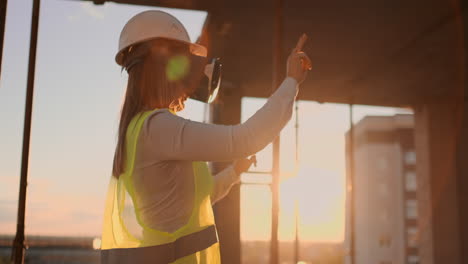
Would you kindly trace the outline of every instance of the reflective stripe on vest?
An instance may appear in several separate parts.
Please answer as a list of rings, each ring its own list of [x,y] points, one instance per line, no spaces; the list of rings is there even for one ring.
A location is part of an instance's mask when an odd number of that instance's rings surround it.
[[[195,188],[195,197],[193,210],[188,223],[171,233],[153,229],[141,220],[136,197],[138,193],[133,184],[133,172],[137,143],[140,130],[145,120],[153,111],[149,111],[139,114],[133,118],[128,127],[126,137],[126,154],[125,173],[121,174],[119,178],[111,177],[105,206],[101,253],[101,263],[109,264],[114,263],[124,264],[129,263],[167,263],[180,264],[184,263],[197,264],[220,264],[220,258],[219,247],[210,197],[213,184],[213,179],[205,162],[192,162]]]

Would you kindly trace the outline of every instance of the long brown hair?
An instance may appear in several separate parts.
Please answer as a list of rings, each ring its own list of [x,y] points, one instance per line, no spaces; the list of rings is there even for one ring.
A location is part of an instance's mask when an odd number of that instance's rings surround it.
[[[176,112],[184,109],[184,102],[188,94],[194,87],[188,87],[188,78],[181,76],[193,70],[186,65],[178,66],[186,68],[177,71],[174,75],[168,67],[171,62],[171,58],[178,55],[182,58],[190,58],[189,47],[185,44],[174,41],[163,39],[157,39],[141,43],[130,48],[124,53],[123,66],[128,71],[128,80],[126,92],[120,118],[118,133],[118,138],[114,158],[112,175],[117,178],[125,171],[126,149],[126,135],[129,124],[134,117],[141,112],[148,111],[158,108],[167,108]]]

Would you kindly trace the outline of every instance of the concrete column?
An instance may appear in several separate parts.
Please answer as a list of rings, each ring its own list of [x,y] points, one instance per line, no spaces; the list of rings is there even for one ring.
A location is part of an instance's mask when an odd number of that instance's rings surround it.
[[[462,253],[461,259],[462,263],[468,263],[468,1],[461,1],[462,22],[463,26],[464,46],[464,62],[463,66],[464,82],[458,94],[458,96],[461,100],[462,109],[460,111],[461,115],[460,119],[461,123],[460,125],[459,140],[457,151],[457,167],[458,191],[459,217],[459,221],[461,224],[460,229],[461,245],[460,249]]]
[[[460,130],[458,146],[457,153],[457,179],[458,193],[459,215],[460,230],[461,245],[460,249],[462,254],[461,259],[461,263],[468,263],[468,109],[467,100],[468,96],[467,87],[465,89],[465,97],[461,121],[462,122]]]
[[[222,200],[217,203],[214,208],[216,223],[220,240],[221,255],[223,264],[240,264],[241,260],[240,233],[240,186],[236,185],[231,190],[229,194]],[[212,110],[212,122],[218,124],[232,125],[239,124],[241,120],[241,97],[238,93],[234,92],[232,87],[221,87],[223,89],[217,104],[213,105]],[[215,172],[223,169],[228,163],[217,162],[213,164],[213,169]]]
[[[461,160],[457,158],[460,141],[460,133],[463,105],[458,102],[447,102],[438,104],[415,106],[415,137],[417,160],[419,220],[419,230],[421,263],[428,264],[441,264],[446,263],[463,264],[463,255],[468,253],[461,250],[462,234],[462,224],[468,224],[466,218],[462,220],[460,212],[468,210],[468,203],[461,204],[459,198],[467,192],[466,184],[462,189],[459,183],[460,171],[457,167]],[[465,158],[463,163],[468,162]],[[466,147],[464,151],[466,156]]]

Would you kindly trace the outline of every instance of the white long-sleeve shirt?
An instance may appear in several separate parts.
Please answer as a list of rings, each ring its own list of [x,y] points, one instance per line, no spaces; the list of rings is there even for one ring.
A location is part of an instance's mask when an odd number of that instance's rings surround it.
[[[139,136],[134,167],[134,179],[135,191],[139,193],[138,198],[138,205],[144,222],[152,228],[162,231],[172,232],[186,224],[192,211],[194,200],[194,180],[192,166],[192,161],[230,161],[246,157],[260,151],[272,141],[291,118],[293,105],[298,89],[297,81],[289,76],[258,111],[244,123],[236,125],[221,125],[196,122],[174,115],[165,109],[155,111],[145,120]],[[239,179],[232,166],[230,166],[214,176],[214,188],[211,199],[213,203],[225,196],[229,190]]]

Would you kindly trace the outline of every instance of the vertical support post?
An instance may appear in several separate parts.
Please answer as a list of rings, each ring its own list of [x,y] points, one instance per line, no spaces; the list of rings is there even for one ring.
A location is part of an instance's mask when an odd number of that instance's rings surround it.
[[[279,264],[279,253],[278,230],[279,199],[279,189],[280,167],[280,135],[273,141],[272,184],[271,183],[272,199],[272,217],[271,234],[270,257],[270,264]],[[280,84],[281,79],[283,75],[282,67],[281,66],[283,62],[282,57],[282,53],[283,49],[282,45],[283,35],[283,0],[275,0],[274,11],[274,28],[273,35],[274,33],[273,48],[273,82],[272,91],[275,91]]]
[[[7,4],[8,0],[4,0],[0,1],[0,78],[1,80],[2,60],[3,54],[4,40],[4,36],[6,20],[6,16]]]
[[[459,138],[467,135],[459,135],[460,116],[460,105],[456,102],[442,102],[444,103],[419,105],[415,107],[415,139],[417,163],[416,163],[418,190],[417,194],[418,198],[419,251],[421,263],[434,264],[445,263],[462,264],[461,238],[462,238],[461,228],[465,223],[460,222],[460,212],[467,209],[467,205],[458,203],[459,196],[464,194],[459,191],[467,193],[467,189],[461,191],[457,178],[456,162],[457,158],[457,147],[460,143]]]
[[[467,164],[468,156],[468,84],[465,83],[464,94],[464,100],[462,105],[461,114],[462,116],[459,121],[461,122],[458,136],[457,153],[456,151],[457,159],[457,175],[458,209],[460,228],[460,239],[461,263],[468,263],[468,229],[467,225],[468,221],[468,162]]]
[[[215,204],[214,209],[216,223],[220,242],[221,260],[222,264],[241,264],[241,258],[240,225],[240,185],[234,185],[227,196]],[[241,120],[241,96],[232,86],[230,91],[228,87],[223,86],[221,90],[220,98],[222,103],[212,105],[211,114],[211,121],[217,124],[232,125],[239,124]],[[213,165],[213,170],[215,173],[220,171],[231,163],[215,162]]]
[[[458,135],[459,139],[457,150],[457,174],[458,198],[459,223],[462,223],[460,227],[461,239],[461,250],[462,254],[461,259],[461,263],[468,263],[468,227],[466,223],[468,223],[468,212],[467,208],[468,202],[468,163],[466,162],[468,159],[468,1],[460,1],[461,8],[460,9],[462,13],[461,19],[463,23],[464,53],[464,72],[463,70],[464,78],[464,83],[460,90],[460,98],[463,98],[461,102],[460,121],[461,122]]]
[[[37,43],[40,5],[40,0],[34,0],[33,4],[31,28],[30,47],[28,71],[27,90],[25,108],[24,125],[23,136],[22,155],[21,172],[18,207],[17,226],[16,234],[12,251],[12,259],[15,264],[20,264],[24,262],[24,229],[25,217],[26,195],[27,179],[28,173],[29,157],[30,143],[31,121],[33,103],[34,87]]]
[[[466,161],[468,160],[468,108],[467,104],[468,100],[468,85],[465,83],[465,91],[463,107],[463,113],[462,124],[460,128],[459,140],[457,148],[457,171],[458,201],[459,209],[458,207],[460,228],[460,252],[462,252],[461,263],[468,263],[468,211],[468,165]]]
[[[349,139],[348,143],[349,149],[349,170],[348,177],[347,188],[349,195],[348,199],[350,199],[349,204],[349,212],[350,222],[349,226],[350,230],[349,235],[350,236],[349,241],[350,241],[349,248],[350,264],[355,264],[355,197],[354,180],[355,164],[354,153],[355,155],[354,148],[354,131],[353,108],[353,104],[349,104]]]

